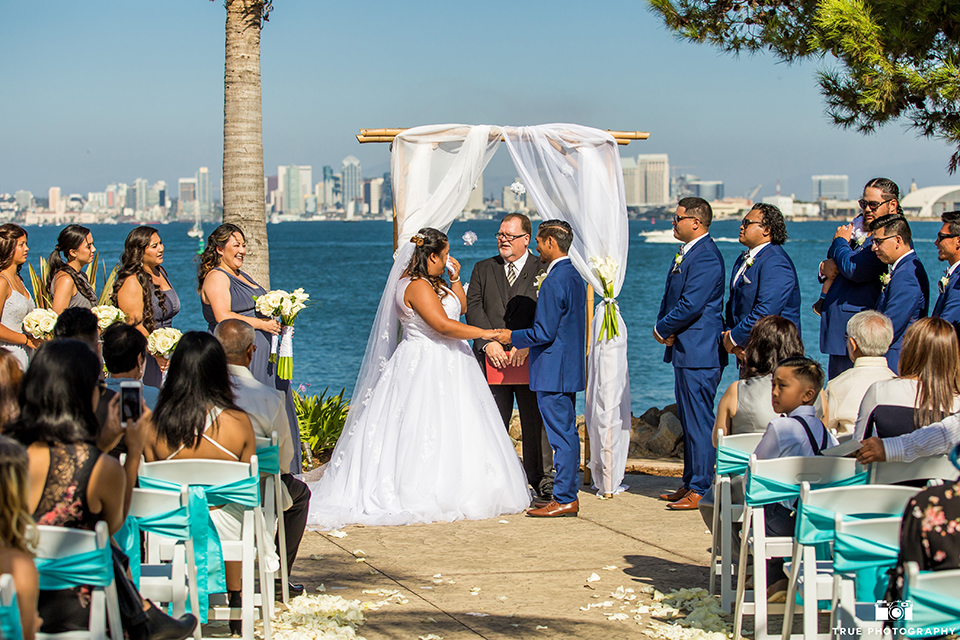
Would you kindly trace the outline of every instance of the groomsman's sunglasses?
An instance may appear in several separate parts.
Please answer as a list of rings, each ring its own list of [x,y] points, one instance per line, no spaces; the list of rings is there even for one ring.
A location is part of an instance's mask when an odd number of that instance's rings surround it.
[[[868,201],[864,199],[860,199],[858,203],[861,209],[864,210],[876,211],[879,207],[887,202],[891,201],[893,199],[889,199],[878,202],[872,201]]]
[[[960,234],[950,234],[946,233],[938,232],[937,237],[937,242],[941,242],[946,239],[955,238],[960,237]]]

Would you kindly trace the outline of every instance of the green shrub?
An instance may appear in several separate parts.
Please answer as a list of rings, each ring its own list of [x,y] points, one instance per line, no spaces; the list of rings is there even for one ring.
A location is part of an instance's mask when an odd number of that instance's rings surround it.
[[[337,396],[326,397],[328,388],[319,395],[306,396],[306,385],[301,385],[293,393],[301,441],[307,444],[315,455],[320,455],[323,451],[334,447],[343,429],[349,407],[349,399],[344,398],[345,388]]]

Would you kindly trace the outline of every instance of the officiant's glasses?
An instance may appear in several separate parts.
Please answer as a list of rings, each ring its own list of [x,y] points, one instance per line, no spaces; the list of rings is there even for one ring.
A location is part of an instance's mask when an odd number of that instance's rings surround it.
[[[507,234],[502,232],[498,232],[495,236],[497,240],[507,240],[510,242],[516,241],[516,240],[525,236],[530,235],[525,233],[524,234],[516,235]]]

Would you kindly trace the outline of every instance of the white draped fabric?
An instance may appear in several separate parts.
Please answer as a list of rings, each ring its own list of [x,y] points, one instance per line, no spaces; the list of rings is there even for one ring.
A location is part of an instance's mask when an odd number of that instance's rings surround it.
[[[617,143],[608,132],[568,123],[523,127],[504,127],[503,132],[511,156],[540,216],[544,219],[560,219],[570,224],[575,235],[569,255],[573,264],[584,279],[603,295],[604,287],[590,260],[612,258],[618,266],[611,282],[613,294],[598,305],[588,338],[592,345],[588,362],[588,384],[586,392],[586,426],[590,435],[591,455],[590,465],[595,489],[600,493],[616,493],[621,491],[630,440],[631,421],[626,328],[616,302],[624,279],[628,248],[628,226],[622,170]],[[604,317],[605,305],[613,305],[620,336],[598,340]]]
[[[344,432],[350,434],[368,402],[385,364],[396,350],[400,329],[394,298],[398,281],[409,263],[414,245],[408,241],[420,228],[432,227],[445,232],[453,221],[462,211],[483,170],[498,148],[501,136],[499,127],[456,125],[432,125],[408,129],[394,139],[391,160],[392,185],[398,219],[398,249],[380,301],[352,397],[354,406],[348,414]]]

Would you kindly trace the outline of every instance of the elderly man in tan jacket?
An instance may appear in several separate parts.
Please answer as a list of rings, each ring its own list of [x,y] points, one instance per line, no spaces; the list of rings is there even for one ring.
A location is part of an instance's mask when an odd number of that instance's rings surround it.
[[[856,423],[861,402],[867,390],[873,383],[894,378],[896,374],[889,368],[885,355],[893,339],[893,328],[890,319],[877,311],[867,310],[856,314],[848,322],[846,332],[846,346],[849,358],[854,362],[854,367],[833,378],[821,393],[816,404],[817,415],[828,429],[838,436],[852,435]]]

